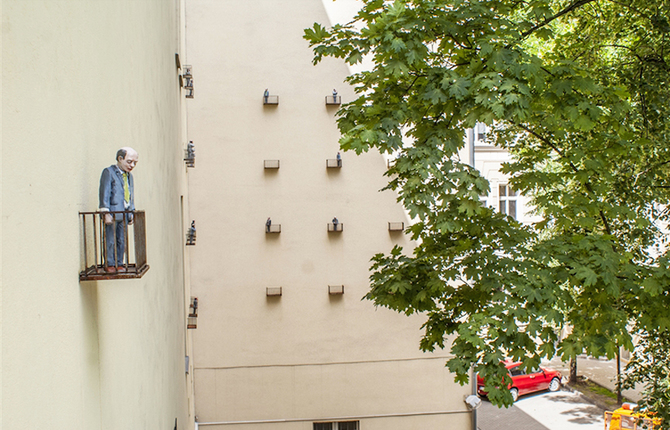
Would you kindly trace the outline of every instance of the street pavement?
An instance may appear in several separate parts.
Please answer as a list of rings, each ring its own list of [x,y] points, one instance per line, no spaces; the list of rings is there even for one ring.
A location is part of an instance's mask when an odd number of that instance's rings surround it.
[[[493,405],[488,400],[484,399],[481,405],[476,411],[477,417],[477,426],[478,430],[504,430],[508,429],[521,430],[550,430],[529,415],[522,411],[515,405],[509,408],[499,408]]]
[[[603,416],[604,410],[591,403],[581,393],[568,390],[565,388],[553,393],[547,391],[520,397],[511,408],[499,408],[491,404],[488,400],[484,399],[481,406],[477,411],[477,426],[479,430],[600,430],[604,428]],[[616,361],[580,356],[577,362],[578,375],[584,376],[602,386],[614,391],[616,378]],[[553,368],[560,371],[564,377],[569,374],[568,364],[561,362],[559,358],[548,362],[543,362],[543,366]],[[624,397],[637,402],[640,397],[640,389],[623,391]]]
[[[542,393],[521,397],[517,402],[517,407],[550,430],[565,430],[570,429],[593,430],[602,430],[604,426],[603,415],[603,410],[591,403],[579,393],[563,390],[551,393]]]
[[[484,400],[481,407],[477,411],[477,424],[479,430],[601,430],[604,428],[603,416],[604,411],[591,403],[579,393],[565,390],[560,390],[556,392],[544,392],[523,396],[510,408],[499,408]]]
[[[583,356],[579,356],[577,360],[577,372],[579,376],[585,376],[590,380],[616,393],[616,377],[617,373],[615,360],[610,360]],[[552,360],[541,365],[550,367],[560,371],[566,378],[569,374],[569,366],[558,358]],[[636,387],[636,389],[622,391],[622,395],[626,398],[634,402],[638,402],[641,398],[640,387]],[[626,363],[622,361],[621,367],[622,371]]]

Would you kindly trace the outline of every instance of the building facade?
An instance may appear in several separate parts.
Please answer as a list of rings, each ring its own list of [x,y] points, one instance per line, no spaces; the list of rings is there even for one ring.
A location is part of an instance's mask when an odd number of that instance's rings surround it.
[[[468,160],[468,164],[475,167],[489,182],[490,186],[489,194],[481,197],[481,201],[487,206],[492,207],[496,210],[506,214],[522,223],[528,224],[539,221],[540,217],[535,214],[527,196],[520,194],[510,186],[508,176],[501,171],[503,164],[511,160],[510,155],[505,149],[495,146],[487,137],[489,129],[485,124],[479,123],[472,129],[467,130],[465,138],[465,144],[459,155],[464,160]]]
[[[323,430],[432,428],[471,429],[473,417],[462,400],[473,388],[458,386],[444,365],[449,352],[423,353],[419,350],[422,316],[405,317],[362,299],[369,289],[369,258],[398,244],[411,251],[413,244],[402,231],[411,223],[393,191],[384,191],[386,162],[382,155],[339,153],[336,113],[340,104],[356,97],[344,81],[350,70],[339,60],[327,59],[315,67],[302,29],[328,22],[324,1],[142,0],[99,1],[3,0],[2,305],[2,427],[8,429],[286,429]],[[134,170],[136,207],[146,213],[146,254],[150,268],[141,278],[82,281],[84,230],[79,213],[97,210],[99,173],[113,162],[117,148],[130,145],[139,152],[139,166]],[[482,145],[475,164],[492,180],[491,204],[501,204],[498,170],[501,154]],[[194,141],[198,160],[191,169],[183,162],[188,141]],[[198,230],[195,246],[187,246],[186,232],[194,219]],[[192,78],[186,78],[186,65],[192,65]]]
[[[2,129],[2,428],[6,430],[47,429],[194,429],[192,380],[186,357],[192,355],[186,321],[189,294],[188,252],[184,245],[188,210],[187,169],[183,162],[186,139],[184,91],[180,87],[175,54],[184,55],[184,6],[179,0],[97,1],[6,0],[2,2]],[[78,281],[83,265],[83,232],[79,212],[94,211],[98,208],[98,186],[102,169],[115,163],[116,150],[126,145],[139,151],[139,164],[134,171],[136,208],[146,213],[146,252],[150,269],[139,279]]]
[[[363,298],[369,289],[370,259],[375,253],[390,251],[396,243],[411,251],[412,244],[401,230],[409,222],[393,191],[379,192],[386,185],[386,162],[380,154],[340,154],[335,116],[339,102],[352,101],[355,93],[343,81],[349,72],[343,62],[329,59],[313,67],[311,49],[302,37],[304,28],[329,21],[322,0],[264,1],[190,0],[186,6],[188,64],[193,65],[194,97],[188,104],[188,134],[197,147],[198,162],[189,179],[190,210],[198,229],[198,239],[190,260],[191,286],[199,301],[198,326],[194,333],[194,373],[198,427],[210,429],[388,429],[433,428],[470,429],[472,416],[462,399],[473,389],[459,386],[445,367],[448,352],[423,353],[419,350],[422,316],[407,317],[375,306]]]

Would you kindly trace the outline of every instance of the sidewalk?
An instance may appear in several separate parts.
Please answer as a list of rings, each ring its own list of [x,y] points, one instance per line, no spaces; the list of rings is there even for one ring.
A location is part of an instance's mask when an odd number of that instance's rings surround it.
[[[602,430],[604,426],[603,409],[591,403],[589,399],[579,393],[563,389],[555,392],[546,391],[522,396],[509,408],[499,408],[491,404],[487,399],[483,399],[481,407],[477,411],[477,424],[478,430]]]
[[[518,408],[513,406],[509,408],[504,407],[500,408],[491,404],[487,399],[483,399],[481,407],[477,411],[477,430],[504,430],[507,428],[517,430],[550,430],[541,424],[536,420]]]
[[[586,377],[590,380],[616,393],[616,379],[617,373],[616,364],[616,360],[611,360],[580,356],[577,358],[577,375]],[[559,370],[564,377],[569,376],[569,364],[561,361],[560,358],[555,358],[550,361],[542,363],[544,365]],[[639,401],[641,397],[641,389],[638,388],[630,390],[623,390],[621,395],[635,402]],[[622,361],[621,366],[622,371],[626,364]]]

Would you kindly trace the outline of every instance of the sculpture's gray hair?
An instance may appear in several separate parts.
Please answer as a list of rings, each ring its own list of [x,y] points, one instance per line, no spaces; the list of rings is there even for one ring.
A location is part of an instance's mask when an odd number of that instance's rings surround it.
[[[118,158],[121,157],[123,158],[124,160],[128,152],[135,153],[137,152],[132,148],[130,147],[123,147],[119,149],[116,154],[116,159],[118,162]]]

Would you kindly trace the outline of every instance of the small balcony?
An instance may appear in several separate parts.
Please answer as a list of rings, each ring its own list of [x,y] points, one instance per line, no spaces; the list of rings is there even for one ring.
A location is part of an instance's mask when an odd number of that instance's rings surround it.
[[[343,230],[343,223],[329,223],[328,222],[327,227],[328,232],[332,232],[341,233]]]
[[[282,287],[280,286],[276,286],[272,287],[266,287],[266,296],[269,297],[278,297],[282,296]]]
[[[392,232],[399,232],[404,231],[404,222],[388,222],[388,230]]]
[[[327,169],[333,169],[331,168],[337,169],[342,167],[342,162],[341,158],[339,159],[326,159],[326,165]]]
[[[80,281],[94,280],[125,279],[141,278],[149,269],[146,253],[146,220],[144,211],[119,211],[97,212],[79,212],[82,235],[82,258],[83,268],[79,275]],[[105,214],[117,217],[122,214],[124,219],[107,226],[104,221]],[[109,259],[115,263],[107,266],[107,251],[112,249],[113,255]],[[108,245],[106,239],[107,231],[111,231],[110,243]],[[132,223],[128,221],[132,217]]]
[[[185,150],[185,155],[184,159],[185,163],[188,168],[194,168],[195,166],[195,146],[193,143],[193,141],[189,141]]]
[[[329,295],[340,295],[344,294],[344,285],[328,285],[328,289]]]
[[[275,169],[275,170],[280,168],[280,160],[264,160],[264,169],[271,169],[269,170]]]
[[[279,96],[277,95],[264,95],[263,98],[263,104],[267,106],[278,106],[279,104]]]
[[[189,306],[189,312],[187,318],[187,329],[197,329],[198,306],[198,297],[192,297]]]
[[[341,96],[337,95],[331,95],[329,96],[325,96],[325,104],[328,106],[337,106],[341,105]]]

